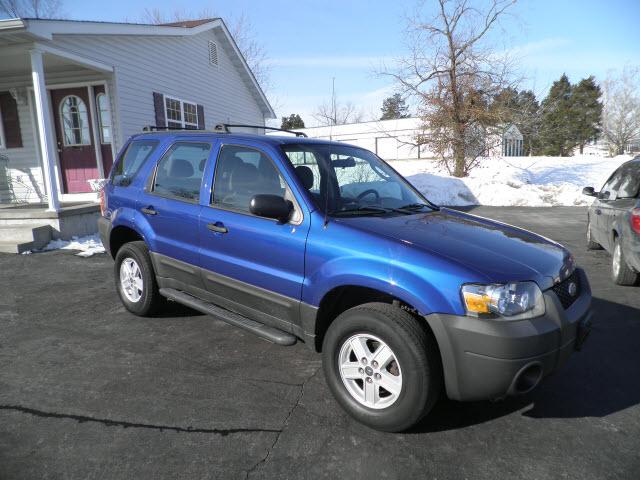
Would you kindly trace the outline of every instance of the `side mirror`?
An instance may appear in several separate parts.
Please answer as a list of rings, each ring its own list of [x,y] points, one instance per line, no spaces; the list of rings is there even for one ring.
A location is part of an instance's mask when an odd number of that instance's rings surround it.
[[[588,196],[596,196],[596,193],[593,187],[584,187],[582,191],[582,194]]]
[[[250,203],[250,212],[255,215],[267,218],[275,219],[283,223],[289,220],[293,207],[293,203],[280,196],[267,194],[259,194],[252,197]]]

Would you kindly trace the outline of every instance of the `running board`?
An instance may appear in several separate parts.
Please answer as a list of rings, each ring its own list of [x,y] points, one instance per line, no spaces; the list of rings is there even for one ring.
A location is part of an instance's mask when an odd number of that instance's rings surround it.
[[[243,316],[204,301],[186,293],[170,288],[162,288],[158,291],[162,296],[206,314],[211,315],[225,322],[237,327],[244,329],[276,344],[284,346],[289,346],[295,344],[297,340],[294,335],[249,319]]]

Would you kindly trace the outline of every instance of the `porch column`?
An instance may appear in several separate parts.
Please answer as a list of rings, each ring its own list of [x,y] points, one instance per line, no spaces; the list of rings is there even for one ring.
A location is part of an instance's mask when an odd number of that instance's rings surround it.
[[[37,126],[43,165],[44,169],[43,173],[47,192],[48,202],[48,210],[58,212],[60,208],[56,178],[55,166],[56,158],[56,145],[49,106],[48,97],[45,81],[42,54],[41,50],[33,49],[30,53],[36,113]]]

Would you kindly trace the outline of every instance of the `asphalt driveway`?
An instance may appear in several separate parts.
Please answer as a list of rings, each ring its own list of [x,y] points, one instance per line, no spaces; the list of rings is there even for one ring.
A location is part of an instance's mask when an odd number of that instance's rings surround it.
[[[567,366],[529,395],[500,402],[457,403],[443,400],[418,428],[405,434],[384,434],[367,429],[351,420],[336,404],[325,385],[319,357],[300,344],[293,347],[279,347],[216,320],[176,306],[161,318],[145,319],[132,316],[120,305],[113,286],[112,261],[106,254],[84,259],[62,251],[20,256],[0,255],[0,479],[119,478],[376,478],[587,479],[640,478],[640,287],[618,287],[609,282],[609,255],[584,250],[585,208],[498,208],[482,207],[472,211],[539,232],[567,245],[590,276],[594,295],[594,331],[583,352],[574,355]]]

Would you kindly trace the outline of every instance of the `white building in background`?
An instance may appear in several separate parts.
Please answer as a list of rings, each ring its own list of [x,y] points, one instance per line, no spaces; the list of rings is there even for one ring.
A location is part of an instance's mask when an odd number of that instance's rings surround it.
[[[418,147],[416,143],[416,137],[421,131],[422,120],[417,117],[410,118],[376,121],[330,126],[313,127],[295,130],[304,133],[311,138],[339,141],[362,147],[368,149],[387,161],[427,158],[433,158],[437,156],[424,145]],[[515,125],[511,125],[503,134],[502,141],[488,142],[498,147],[490,149],[490,156],[521,156],[524,152],[522,134]]]

